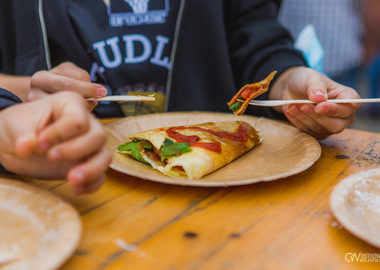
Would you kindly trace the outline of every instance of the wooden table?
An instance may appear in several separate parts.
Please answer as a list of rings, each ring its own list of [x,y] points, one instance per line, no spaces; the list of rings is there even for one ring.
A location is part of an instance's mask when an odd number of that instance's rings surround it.
[[[345,258],[346,253],[372,253],[380,254],[380,249],[373,247],[354,236],[339,225],[329,209],[329,197],[334,186],[347,176],[363,170],[380,167],[380,134],[354,130],[347,130],[322,142],[322,157],[308,170],[297,175],[276,181],[235,187],[204,188],[179,186],[162,184],[135,178],[109,169],[105,185],[95,194],[80,196],[73,195],[68,184],[62,181],[48,181],[30,180],[31,184],[47,189],[74,205],[81,215],[84,229],[82,240],[74,254],[61,269],[181,269],[364,269],[380,269],[380,263],[369,263],[347,262]]]

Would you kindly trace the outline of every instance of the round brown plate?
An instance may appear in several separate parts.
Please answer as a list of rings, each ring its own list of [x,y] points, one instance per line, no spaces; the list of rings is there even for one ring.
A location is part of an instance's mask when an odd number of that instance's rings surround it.
[[[71,256],[78,244],[81,236],[82,226],[78,214],[72,206],[47,191],[32,186],[15,180],[0,178],[0,269],[7,270],[16,270],[23,269],[34,270],[57,269]]]
[[[334,215],[341,225],[356,236],[369,243],[379,248],[380,248],[380,169],[371,169],[373,170],[363,171],[348,177],[339,183],[334,189],[331,195],[330,200],[331,209]]]
[[[197,186],[226,186],[250,184],[262,181],[270,181],[293,175],[308,169],[320,157],[321,149],[317,140],[289,125],[277,121],[249,116],[237,116],[232,114],[199,112],[169,113],[155,114],[124,118],[107,124],[108,141],[107,146],[113,154],[113,160],[111,168],[124,173],[145,179],[170,184]],[[129,141],[128,136],[138,132],[161,127],[196,124],[207,122],[222,121],[233,121],[236,120],[246,121],[258,130],[263,139],[262,143],[229,164],[218,170],[197,180],[189,180],[185,178],[172,178],[162,174],[148,165],[141,163],[126,155],[117,153],[117,146]]]

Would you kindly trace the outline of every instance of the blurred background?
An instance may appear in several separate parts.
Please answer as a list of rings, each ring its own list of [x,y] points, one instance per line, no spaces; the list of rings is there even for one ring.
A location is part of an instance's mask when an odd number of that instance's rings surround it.
[[[303,52],[310,66],[325,74],[336,81],[343,84],[356,89],[362,98],[369,98],[380,97],[380,0],[283,0],[279,15],[280,22],[289,30],[296,42],[295,46]],[[362,104],[356,115],[356,122],[350,128],[372,131],[380,133],[380,104]]]

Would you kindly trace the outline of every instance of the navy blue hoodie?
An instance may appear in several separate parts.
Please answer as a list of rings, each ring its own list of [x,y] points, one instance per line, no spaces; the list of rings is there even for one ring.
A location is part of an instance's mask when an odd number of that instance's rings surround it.
[[[290,35],[277,21],[277,14],[280,1],[260,0],[180,0],[176,37],[173,47],[174,60],[170,71],[167,85],[169,96],[166,107],[167,111],[228,111],[227,103],[237,90],[245,84],[263,80],[272,70],[277,70],[279,75],[290,67],[306,65],[301,53],[293,49],[293,41]],[[0,5],[0,71],[7,74],[20,75],[30,75],[39,70],[50,68],[50,63],[46,32],[43,17],[49,11],[42,8],[42,0],[1,0]],[[73,53],[63,60],[71,61],[90,72],[91,62],[69,20],[63,20],[57,32],[61,33],[66,41],[65,45]],[[280,117],[271,109],[251,106],[247,113],[272,117]],[[66,9],[56,12],[57,18],[67,18]],[[65,0],[55,0],[57,5],[65,6]],[[258,98],[266,100],[268,92]]]

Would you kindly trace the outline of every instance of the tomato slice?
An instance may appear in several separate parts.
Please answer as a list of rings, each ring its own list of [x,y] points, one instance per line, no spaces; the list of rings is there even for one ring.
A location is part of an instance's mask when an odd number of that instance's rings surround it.
[[[252,92],[252,90],[248,88],[247,88],[243,90],[241,94],[241,95],[245,100],[249,98]]]

